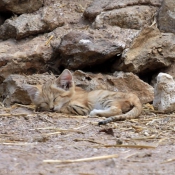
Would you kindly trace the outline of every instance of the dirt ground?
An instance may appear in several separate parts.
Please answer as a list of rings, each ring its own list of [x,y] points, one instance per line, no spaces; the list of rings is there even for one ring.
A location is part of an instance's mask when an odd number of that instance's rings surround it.
[[[174,137],[175,129],[175,114],[155,114],[150,105],[145,106],[142,114],[139,119],[121,121],[109,124],[105,126],[98,126],[97,123],[102,118],[88,118],[84,116],[68,116],[57,113],[35,113],[32,106],[23,106],[15,105],[10,108],[1,107],[0,112],[0,148],[1,152],[0,161],[0,175],[47,175],[53,174],[58,175],[114,175],[118,174],[125,175],[143,175],[152,174],[150,175],[174,174],[175,170],[174,162],[175,160],[175,141]],[[74,160],[79,159],[99,157],[105,155],[104,160],[94,160],[75,162],[71,163],[57,162],[48,163],[47,160]],[[108,155],[115,155],[115,158],[109,158]]]

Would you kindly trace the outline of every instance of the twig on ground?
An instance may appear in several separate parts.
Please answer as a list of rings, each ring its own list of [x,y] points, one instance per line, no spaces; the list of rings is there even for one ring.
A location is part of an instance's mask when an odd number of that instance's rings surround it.
[[[85,162],[90,161],[103,160],[107,159],[116,158],[119,156],[115,154],[111,155],[101,156],[86,158],[77,159],[69,160],[43,160],[44,163],[70,163]]]

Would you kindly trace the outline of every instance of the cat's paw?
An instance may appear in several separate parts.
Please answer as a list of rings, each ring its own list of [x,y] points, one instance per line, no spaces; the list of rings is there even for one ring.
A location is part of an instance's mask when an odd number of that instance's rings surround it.
[[[88,116],[89,117],[98,117],[96,111],[94,109],[93,112],[92,110]]]

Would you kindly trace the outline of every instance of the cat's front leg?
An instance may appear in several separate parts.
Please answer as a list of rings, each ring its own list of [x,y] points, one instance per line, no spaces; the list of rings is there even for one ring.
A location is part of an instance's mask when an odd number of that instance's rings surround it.
[[[98,117],[96,116],[105,117],[110,117],[115,115],[122,114],[122,110],[120,108],[113,106],[109,107],[111,108],[103,109],[94,109],[90,112],[89,117]]]
[[[102,110],[93,109],[88,116],[91,117],[98,117],[99,115],[100,112],[101,114]]]
[[[84,106],[78,104],[74,105],[76,104],[70,104],[68,107],[68,108],[70,112],[71,113],[77,115],[84,115],[82,116],[88,115],[89,111],[89,109]]]

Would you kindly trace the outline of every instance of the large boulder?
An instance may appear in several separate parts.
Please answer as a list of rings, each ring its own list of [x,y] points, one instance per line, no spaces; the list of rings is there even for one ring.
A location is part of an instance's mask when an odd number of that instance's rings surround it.
[[[141,0],[143,1],[137,0],[112,0],[114,1],[108,0],[94,0],[86,9],[84,12],[84,16],[88,19],[90,20],[94,20],[98,14],[99,15],[101,12],[105,11],[109,11],[115,9],[123,8],[129,6],[134,6],[141,5],[139,6],[145,5],[159,7],[161,5],[161,1],[163,0]]]
[[[98,29],[99,28],[103,28],[107,26],[105,25],[118,26],[122,28],[137,29],[137,30],[141,29],[144,25],[150,25],[152,22],[152,15],[153,17],[157,10],[157,8],[155,7],[151,7],[143,5],[141,6],[134,6],[122,8],[109,11],[103,12],[96,16],[96,18],[93,24],[93,27]]]
[[[154,96],[153,105],[155,109],[161,112],[171,112],[175,111],[175,82],[172,76],[168,74],[164,73],[159,73],[157,77],[157,81],[154,92]]]
[[[23,73],[30,74],[38,72],[38,73],[42,73],[47,71],[46,62],[51,58],[53,51],[51,46],[46,45],[46,43],[48,39],[48,37],[44,36],[40,36],[33,39],[29,39],[24,41],[19,42],[15,40],[9,40],[1,42],[0,43],[0,83],[8,76],[11,74],[18,73]]]
[[[19,39],[24,38],[31,35],[35,35],[41,33],[51,31],[57,27],[63,26],[64,25],[64,21],[62,16],[60,15],[61,11],[62,10],[58,8],[57,4],[53,4],[52,6],[48,6],[44,7],[35,13],[29,14],[24,14],[14,18],[8,19],[4,22],[4,24],[0,26],[0,39],[7,39],[12,38]]]
[[[29,0],[31,1],[25,0],[20,1],[18,0],[1,0],[0,3],[0,11],[10,11],[17,14],[29,13],[34,12],[40,8],[44,3],[44,1],[42,0]]]
[[[159,11],[158,16],[158,25],[160,30],[166,32],[170,32],[175,33],[175,1],[173,0],[163,0],[162,5]]]
[[[102,63],[103,63],[111,58],[121,54],[123,50],[123,47],[118,43],[113,41],[113,42],[107,39],[99,38],[94,38],[93,35],[85,33],[85,32],[72,31],[67,34],[62,38],[60,46],[59,46],[55,52],[57,53],[60,65],[66,68],[71,69],[81,69],[90,66],[96,65]]]
[[[153,88],[149,85],[141,80],[135,75],[131,73],[115,72],[113,76],[111,75],[107,75],[88,73],[83,72],[78,70],[73,73],[74,80],[76,85],[88,91],[94,90],[97,89],[106,89],[114,91],[119,91],[128,93],[129,92],[135,93],[140,99],[142,103],[152,102],[153,98]],[[34,85],[37,84],[42,84],[52,79],[55,79],[55,76],[47,74],[37,74],[25,76],[26,75],[13,74],[15,75],[11,75],[5,79],[3,83],[0,87],[0,93],[4,98],[3,103],[7,106],[8,106],[14,103],[30,104],[32,102],[31,101],[28,95],[24,89],[23,86],[25,83]]]
[[[175,59],[175,35],[171,33],[162,33],[155,27],[151,26],[143,29],[133,41],[129,49],[126,49],[124,53],[122,54],[122,58],[116,62],[113,66],[113,69],[116,70],[128,71],[136,73],[145,73],[151,71],[153,71],[170,66],[171,64]]]

